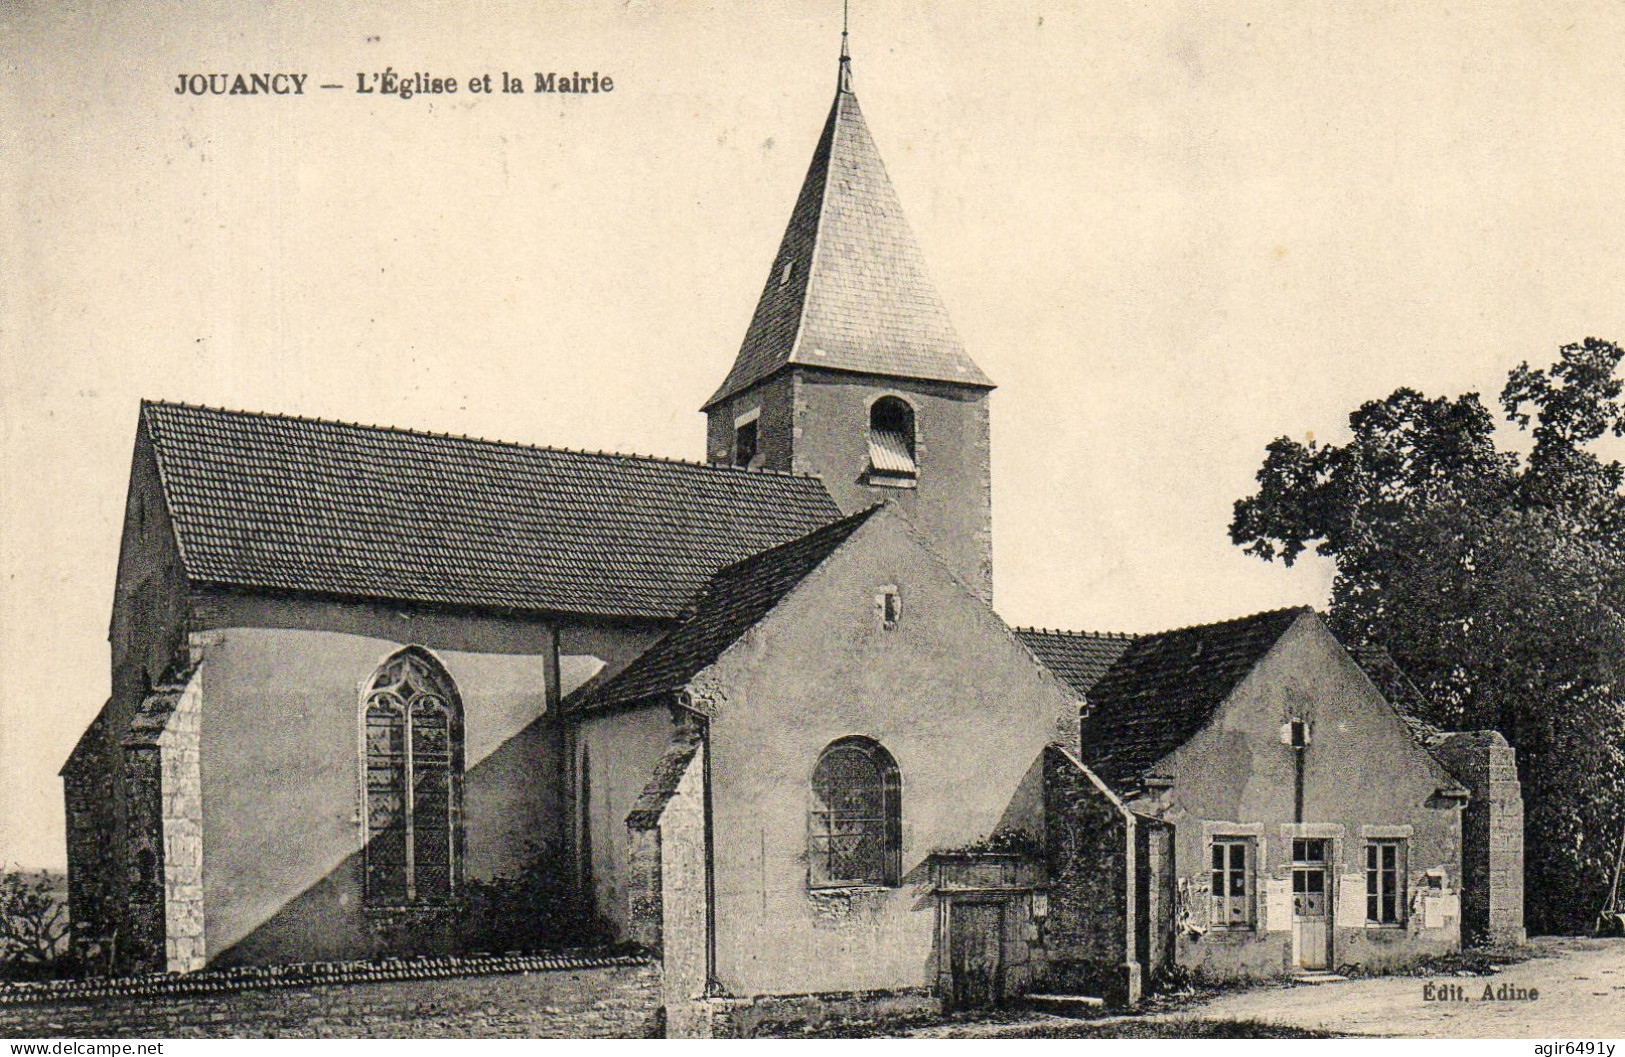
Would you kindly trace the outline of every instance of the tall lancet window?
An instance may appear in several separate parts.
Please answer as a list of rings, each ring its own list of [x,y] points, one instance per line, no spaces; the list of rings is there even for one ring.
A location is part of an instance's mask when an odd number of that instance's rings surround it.
[[[871,404],[869,443],[871,481],[884,484],[906,484],[914,481],[917,475],[915,421],[913,408],[901,398],[885,396]]]
[[[368,684],[363,706],[365,895],[369,906],[437,905],[450,902],[461,875],[461,806],[463,755],[463,728],[461,702],[449,674],[426,652],[414,647],[401,651],[385,662]]]

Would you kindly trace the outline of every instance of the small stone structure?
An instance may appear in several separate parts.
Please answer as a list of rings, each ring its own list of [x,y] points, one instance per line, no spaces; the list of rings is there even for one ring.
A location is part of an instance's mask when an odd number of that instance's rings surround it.
[[[1442,734],[1433,750],[1471,794],[1462,816],[1462,925],[1464,942],[1524,943],[1526,936],[1523,917],[1523,806],[1514,750],[1496,730]]]

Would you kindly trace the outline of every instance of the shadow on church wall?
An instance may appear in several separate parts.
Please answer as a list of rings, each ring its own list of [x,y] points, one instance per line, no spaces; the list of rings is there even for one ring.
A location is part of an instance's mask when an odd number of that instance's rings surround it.
[[[552,760],[549,725],[545,717],[535,721],[464,774],[465,827],[464,878],[455,905],[430,909],[367,908],[364,896],[364,851],[358,848],[318,882],[306,888],[210,962],[217,966],[406,955],[542,949],[599,942],[607,938],[581,910],[582,902],[569,883],[565,858],[557,840],[538,834],[532,825],[534,808],[525,798],[534,795],[538,762]]]

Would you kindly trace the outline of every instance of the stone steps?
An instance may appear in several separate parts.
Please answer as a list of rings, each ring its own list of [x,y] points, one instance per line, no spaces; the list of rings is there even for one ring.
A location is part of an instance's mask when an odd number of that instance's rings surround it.
[[[1105,1003],[1102,998],[1090,996],[1058,994],[1030,994],[1023,997],[1023,1005],[1035,1011],[1061,1016],[1076,1017],[1096,1016],[1104,1010]]]

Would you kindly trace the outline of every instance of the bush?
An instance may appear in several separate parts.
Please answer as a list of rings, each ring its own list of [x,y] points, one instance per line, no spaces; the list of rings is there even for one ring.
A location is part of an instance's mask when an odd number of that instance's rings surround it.
[[[69,931],[68,908],[59,887],[53,884],[48,876],[21,872],[0,872],[0,968],[8,979],[37,979],[56,975],[56,968],[65,960]]]
[[[562,875],[563,857],[552,844],[537,847],[522,870],[506,877],[466,881],[459,947],[463,950],[497,953],[537,950],[603,942],[608,936],[601,923],[586,919],[579,895]]]

